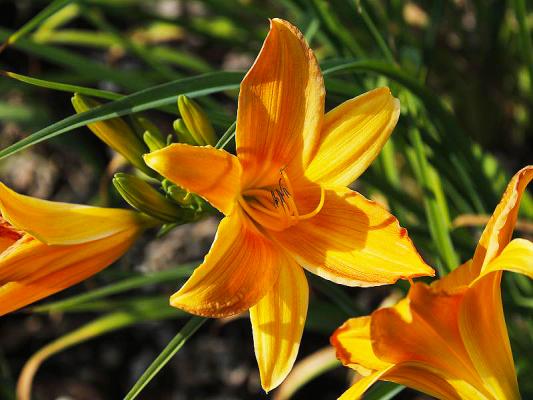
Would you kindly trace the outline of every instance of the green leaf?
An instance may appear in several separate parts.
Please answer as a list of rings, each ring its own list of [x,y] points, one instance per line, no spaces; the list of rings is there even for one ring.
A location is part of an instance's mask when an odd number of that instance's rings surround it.
[[[132,400],[136,398],[144,388],[153,378],[170,360],[183,346],[187,341],[207,320],[207,318],[193,316],[180,331],[168,344],[159,355],[143,374],[124,398],[124,400]]]
[[[120,70],[100,63],[71,51],[53,46],[42,44],[26,38],[22,38],[12,45],[14,48],[48,61],[53,64],[62,66],[69,70],[73,71],[82,76],[97,81],[104,79],[115,83],[129,90],[140,90],[156,83],[148,74],[127,70]],[[11,35],[10,31],[0,27],[0,40],[7,38]]]
[[[192,273],[197,264],[186,264],[175,268],[150,274],[128,278],[116,283],[79,295],[63,300],[46,304],[32,308],[33,312],[48,312],[65,311],[85,303],[101,299],[113,295],[137,288],[159,283],[170,282],[189,277]]]
[[[179,95],[184,94],[190,97],[196,97],[237,88],[243,77],[243,73],[237,72],[216,72],[193,77],[181,79],[155,86],[132,94],[82,113],[70,116],[39,131],[0,151],[0,159],[4,158],[36,144],[90,123],[147,110],[174,103]]]
[[[42,348],[29,359],[23,368],[19,380],[17,388],[18,398],[30,399],[32,383],[34,377],[37,370],[42,363],[51,356],[68,348],[104,334],[136,324],[145,321],[152,320],[150,321],[172,318],[176,318],[185,315],[185,313],[169,306],[161,304],[159,298],[152,302],[142,299],[139,303],[126,309],[108,314],[98,318],[67,334],[59,338]]]
[[[40,87],[72,93],[77,93],[89,96],[110,100],[116,100],[123,97],[123,95],[108,91],[68,84],[44,80],[31,77],[7,71],[0,71],[0,75],[3,75],[21,82]]]
[[[364,399],[367,400],[389,400],[395,397],[399,393],[405,389],[405,386],[399,385],[391,382],[379,381],[365,394]]]
[[[73,1],[74,0],[55,0],[47,7],[40,12],[34,17],[19,29],[15,32],[10,35],[0,47],[0,52],[4,50],[8,46],[14,43],[21,37],[31,31],[49,17]]]

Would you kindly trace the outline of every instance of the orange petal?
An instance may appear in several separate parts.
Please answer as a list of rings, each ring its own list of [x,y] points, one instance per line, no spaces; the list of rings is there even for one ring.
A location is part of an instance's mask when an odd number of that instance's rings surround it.
[[[201,196],[226,215],[230,214],[234,206],[237,197],[240,192],[241,168],[238,158],[227,152],[208,146],[203,147],[184,144],[173,144],[160,150],[144,155],[145,162],[149,166],[168,179],[187,190],[195,193]]]
[[[286,260],[281,266],[278,280],[271,290],[255,305],[249,309],[253,332],[255,352],[259,367],[262,387],[267,392],[277,387],[285,378],[291,370],[297,355],[306,319],[309,292],[308,285],[303,269],[291,260]]]
[[[257,59],[241,84],[238,106],[236,140],[238,156],[242,163],[247,187],[251,186],[260,187],[262,182],[276,182],[279,169],[289,165],[291,161],[296,166],[290,169],[301,171],[307,164],[316,146],[324,111],[324,98],[325,94],[322,76],[317,62],[299,30],[286,21],[279,19],[272,19],[270,30]]]
[[[391,364],[378,358],[372,348],[370,329],[371,323],[371,316],[352,318],[347,321],[333,333],[330,339],[331,344],[335,347],[337,357],[344,365],[354,369],[362,375],[368,375],[374,370],[379,370],[387,368]]]
[[[427,365],[419,362],[405,362],[400,364],[391,366],[386,369],[378,371],[358,381],[339,398],[339,400],[351,400],[360,399],[363,395],[376,381],[381,380],[389,381],[404,385],[430,395],[438,399],[447,400],[475,399],[478,400],[494,400],[489,397],[486,397],[466,382],[453,380],[448,381],[437,372]]]
[[[134,229],[129,229],[99,240],[68,246],[63,245],[49,246],[27,235],[14,244],[0,256],[0,316],[11,312],[64,289],[84,280],[108,266],[120,257],[132,244],[138,235],[139,231]]]
[[[390,90],[386,87],[373,90],[345,102],[327,113],[324,120],[318,149],[305,173],[310,180],[326,185],[347,186],[363,173],[379,153],[391,134],[397,122],[400,112],[400,102],[392,96]]]
[[[473,258],[473,268],[477,274],[494,258],[499,254],[511,239],[518,213],[521,198],[525,189],[533,177],[533,166],[526,166],[515,174],[509,183],[501,199],[489,221],[480,239]]]
[[[17,193],[0,183],[0,210],[3,218],[17,229],[28,233],[45,243],[51,245],[71,245],[100,239],[114,235],[120,232],[132,229],[139,229],[139,227],[148,223],[139,213],[127,210],[95,207],[73,204],[49,201],[22,195]]]
[[[463,344],[458,325],[458,315],[463,297],[462,293],[451,295],[444,293],[437,293],[425,284],[419,283],[412,286],[407,298],[401,301],[394,307],[377,310],[372,314],[371,333],[373,344],[373,350],[380,359],[393,363],[417,361],[425,364],[438,371],[440,375],[448,379],[463,380],[478,388],[483,388],[483,383],[474,366]]]
[[[194,314],[211,317],[221,317],[233,315],[245,311],[255,304],[270,290],[277,280],[283,255],[277,247],[260,233],[256,229],[239,211],[223,219],[220,224],[213,244],[203,263],[195,270],[193,274],[180,290],[171,297],[170,302],[172,306],[183,309]]]
[[[333,190],[326,190],[324,204],[320,212],[312,218],[300,221],[295,225],[281,232],[269,232],[271,236],[296,259],[299,264],[310,271],[334,282],[350,286],[373,286],[394,283],[399,279],[434,274],[433,270],[425,264],[409,239],[406,230],[400,227],[396,218],[380,206],[357,193],[346,188],[337,188]],[[300,215],[315,208],[319,201],[319,191],[313,187],[308,190],[304,189],[296,194],[296,203],[300,209]]]
[[[433,281],[431,284],[432,288],[437,291],[442,291],[451,294],[464,291],[469,284],[477,278],[477,274],[472,267],[472,260],[469,260],[446,275],[437,280]]]
[[[501,272],[491,272],[475,281],[466,293],[459,314],[459,327],[466,349],[483,380],[497,399],[520,399],[514,364],[502,307],[500,288],[501,278]],[[502,257],[508,256],[502,253]]]

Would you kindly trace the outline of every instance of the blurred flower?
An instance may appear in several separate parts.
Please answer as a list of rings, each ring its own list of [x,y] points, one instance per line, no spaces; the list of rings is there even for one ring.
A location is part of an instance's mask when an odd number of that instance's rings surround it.
[[[102,141],[111,148],[120,154],[134,166],[140,170],[150,175],[154,173],[147,167],[142,158],[143,154],[147,153],[147,148],[133,130],[120,118],[113,118],[103,121],[95,122],[88,124],[88,128]],[[86,112],[101,105],[100,103],[93,99],[76,93],[71,99],[73,106],[77,113]]]
[[[149,226],[152,221],[136,212],[118,209],[101,208],[72,204],[47,201],[18,194],[0,183],[0,315],[4,315],[73,285],[104,269],[125,253],[143,229]]]
[[[255,63],[240,85],[236,135],[237,156],[209,146],[197,147],[184,144],[174,144],[145,156],[147,164],[176,184],[203,197],[224,214],[214,242],[203,263],[181,289],[170,298],[171,305],[195,314],[213,317],[225,317],[250,309],[255,349],[263,388],[268,391],[279,385],[291,369],[296,357],[306,317],[308,301],[308,284],[302,267],[329,280],[351,286],[372,286],[392,283],[399,279],[433,274],[433,270],[424,263],[396,219],[380,206],[345,187],[364,171],[377,155],[393,130],[399,115],[399,104],[387,88],[377,89],[346,102],[324,115],[324,84],[317,61],[299,31],[285,20],[272,19],[270,32]]]
[[[473,259],[462,265],[448,275],[436,281],[429,286],[423,283],[414,283],[406,297],[393,307],[380,309],[368,316],[349,320],[332,335],[331,342],[336,348],[338,357],[345,365],[354,369],[364,376],[340,397],[344,400],[358,399],[376,380],[387,380],[411,387],[440,399],[520,399],[514,365],[502,307],[500,284],[503,269],[523,274],[533,278],[533,242],[522,239],[511,239],[518,212],[521,197],[527,185],[533,177],[533,165],[521,170],[513,177],[487,225],[476,249]]]

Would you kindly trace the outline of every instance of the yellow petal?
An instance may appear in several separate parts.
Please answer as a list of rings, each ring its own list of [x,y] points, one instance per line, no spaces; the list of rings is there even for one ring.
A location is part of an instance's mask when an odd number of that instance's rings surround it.
[[[105,238],[126,230],[135,229],[148,222],[143,220],[139,213],[120,209],[102,208],[66,203],[48,201],[18,194],[0,183],[0,210],[3,218],[16,228],[26,232],[43,242],[50,245],[72,245]]]
[[[241,84],[238,106],[236,140],[238,157],[242,162],[246,186],[262,187],[261,182],[276,182],[278,170],[292,163],[296,166],[290,169],[302,171],[302,167],[306,165],[316,146],[324,111],[324,98],[325,94],[322,76],[317,62],[302,35],[294,26],[284,20],[272,19],[270,31],[254,64]]]
[[[504,318],[500,292],[501,272],[491,272],[472,283],[464,298],[459,315],[459,327],[466,348],[476,368],[486,384],[490,389],[496,399],[504,399],[511,400],[520,398],[512,354]]]
[[[349,366],[357,371],[362,375],[368,375],[374,370],[379,370],[387,368],[391,364],[378,358],[372,348],[372,343],[370,331],[371,316],[352,318],[347,321],[333,333],[330,339],[331,344],[335,347],[337,357],[345,366]]]
[[[255,352],[260,372],[262,388],[267,392],[277,387],[285,378],[291,370],[297,355],[305,323],[308,303],[308,284],[303,269],[290,259],[282,264],[277,282],[273,287],[257,304],[250,308],[250,318],[252,323]]]
[[[333,190],[326,190],[324,204],[320,212],[312,218],[300,221],[295,225],[281,232],[269,232],[271,236],[296,259],[298,263],[311,272],[334,282],[350,286],[373,286],[394,283],[399,279],[434,274],[433,270],[425,264],[411,242],[405,229],[400,227],[396,218],[380,206],[357,193],[346,188],[337,188]],[[296,202],[302,214],[315,208],[319,201],[320,192],[314,187],[307,191],[303,189],[296,196]]]
[[[439,373],[429,366],[419,362],[404,362],[376,372],[358,381],[339,398],[339,400],[352,400],[361,398],[364,393],[378,380],[382,380],[389,381],[404,385],[439,399],[446,400],[460,400],[464,399],[479,400],[495,400],[480,393],[477,389],[466,382],[458,380],[449,380],[439,375]]]
[[[195,193],[201,196],[226,215],[230,214],[240,191],[241,167],[238,159],[228,152],[216,149],[210,146],[201,147],[184,144],[173,144],[160,150],[151,153],[144,156],[145,162],[149,166],[168,179],[187,190]]]
[[[328,185],[347,186],[363,173],[379,153],[391,134],[398,120],[400,112],[400,102],[392,96],[388,88],[378,88],[343,103],[326,114],[323,125],[318,149],[305,173],[306,177],[313,181]]]
[[[139,229],[129,229],[98,240],[74,245],[61,245],[49,246],[27,235],[22,238],[1,254],[0,259],[0,315],[4,315],[73,285],[93,275],[108,266],[124,254],[139,234]]]
[[[245,311],[255,304],[272,288],[278,277],[282,254],[273,243],[262,235],[239,211],[223,219],[220,224],[213,244],[203,263],[195,270],[193,274],[180,290],[171,297],[170,302],[172,306],[183,309],[194,314],[211,317],[221,317],[233,315]]]
[[[489,262],[499,254],[511,239],[516,221],[522,195],[529,182],[533,179],[533,166],[526,166],[515,174],[509,183],[501,199],[489,221],[480,239],[473,258],[473,267],[478,274]]]
[[[505,270],[523,274],[533,279],[533,242],[523,239],[518,238],[511,241],[503,250],[500,254],[489,263],[483,271],[483,275],[495,271]]]

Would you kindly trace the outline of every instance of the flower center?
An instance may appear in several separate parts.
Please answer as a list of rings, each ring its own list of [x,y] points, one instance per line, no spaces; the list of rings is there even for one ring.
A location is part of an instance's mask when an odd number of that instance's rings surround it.
[[[319,203],[315,209],[307,214],[301,215],[300,214],[294,200],[294,193],[289,179],[283,168],[280,171],[280,175],[277,183],[266,187],[248,189],[243,191],[239,199],[239,203],[250,218],[260,225],[270,230],[277,231],[282,231],[295,224],[299,221],[311,218],[319,213],[323,206],[325,197],[324,189],[321,187],[321,195]]]

